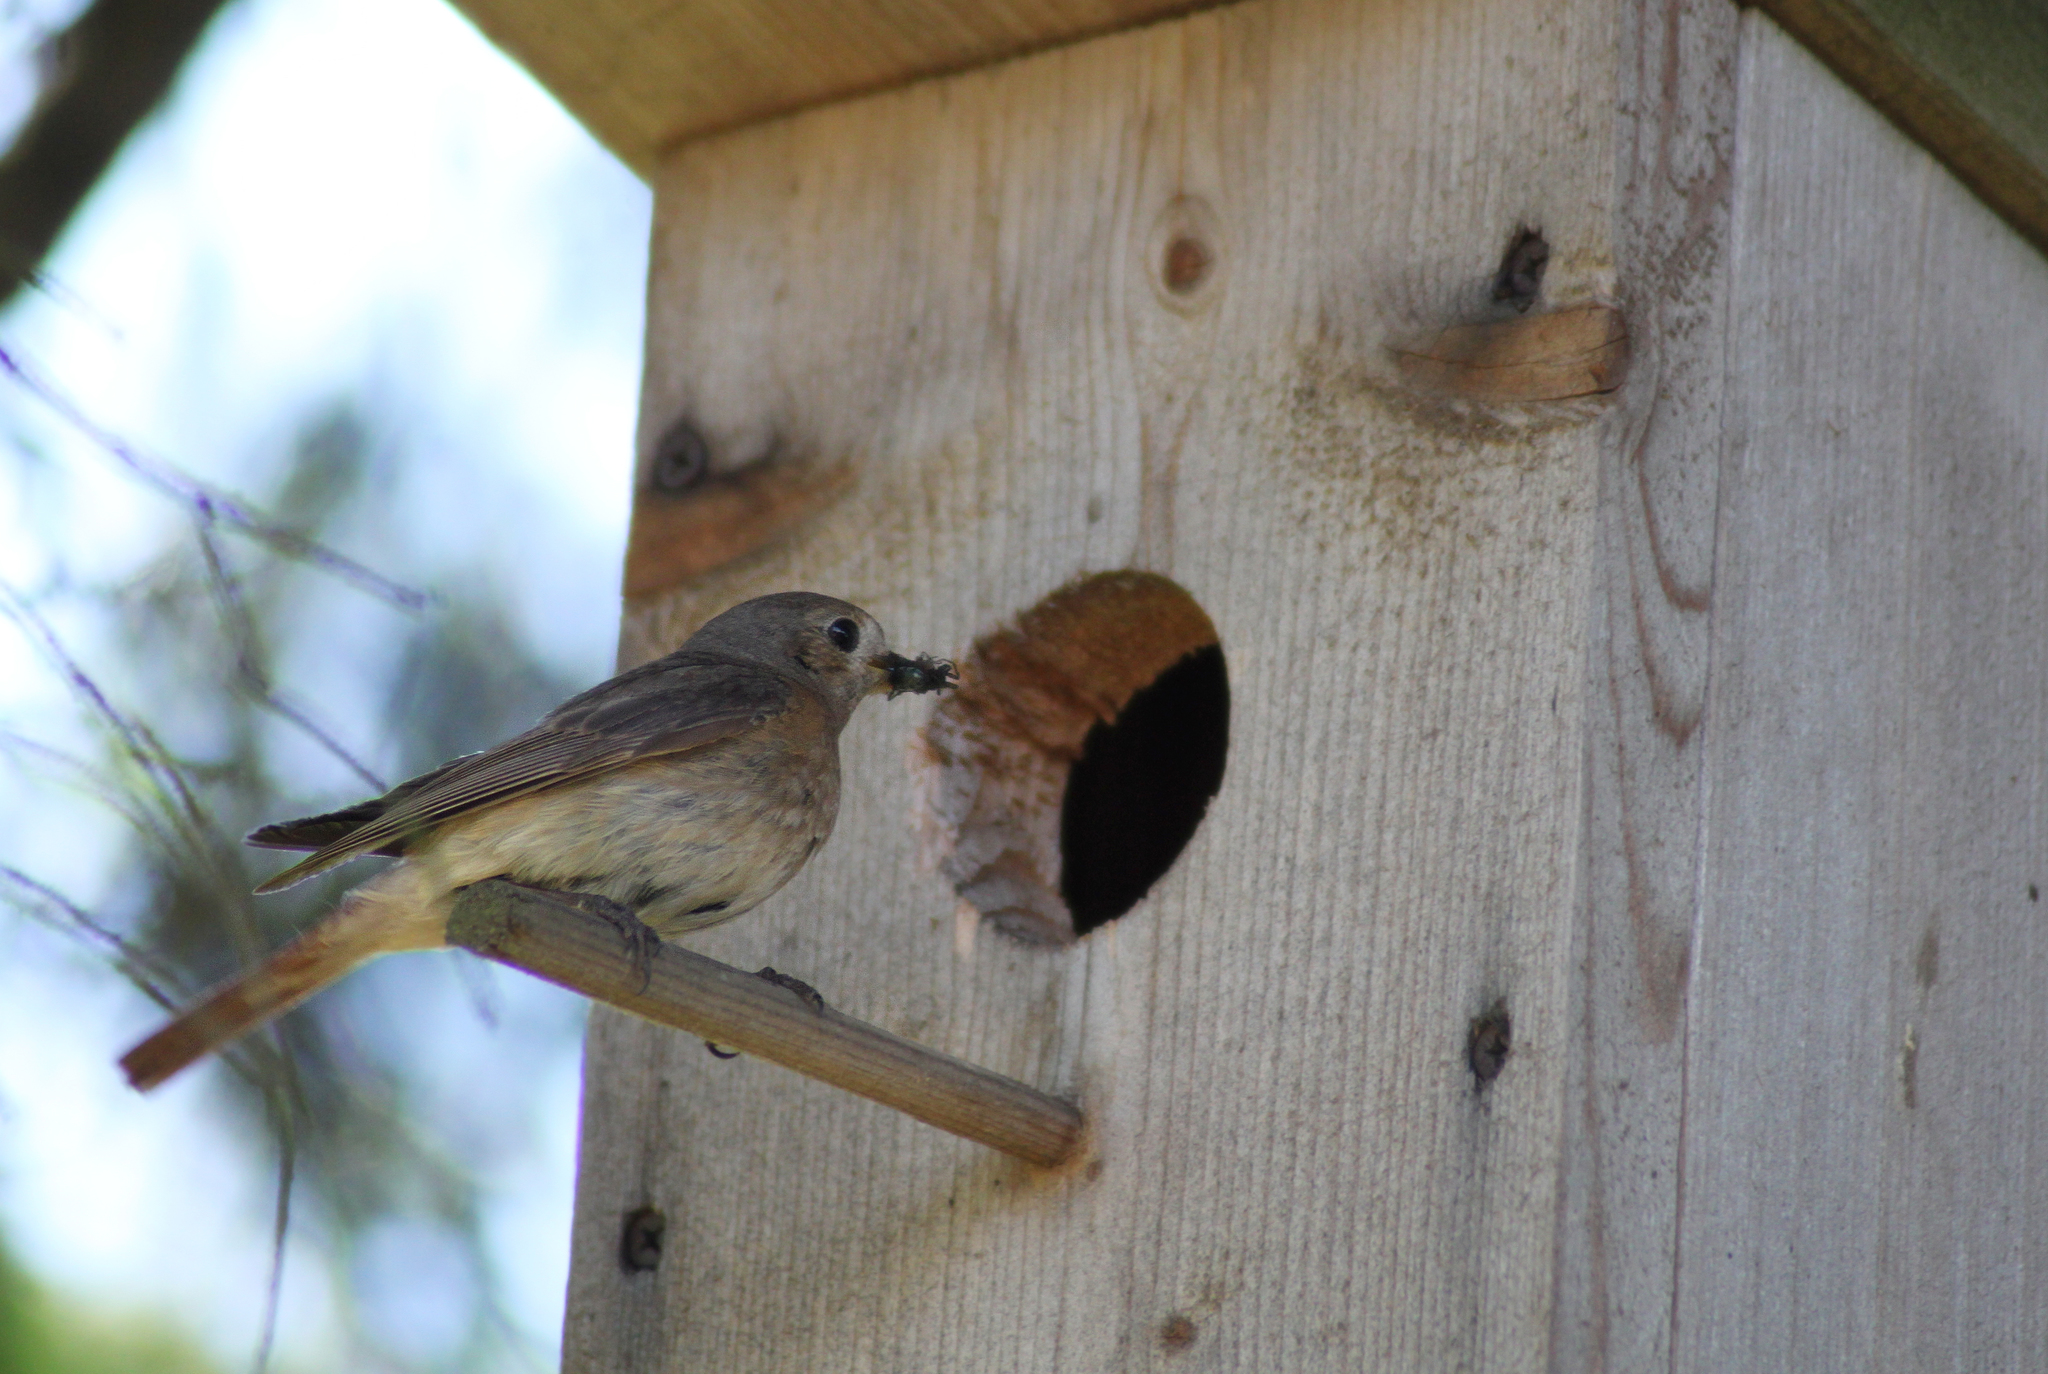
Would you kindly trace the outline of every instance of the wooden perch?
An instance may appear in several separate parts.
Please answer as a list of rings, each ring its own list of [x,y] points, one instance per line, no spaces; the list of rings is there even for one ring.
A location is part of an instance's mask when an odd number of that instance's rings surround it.
[[[461,892],[447,927],[448,942],[652,1021],[787,1067],[1028,1162],[1049,1168],[1070,1158],[1080,1138],[1084,1119],[1074,1104],[917,1044],[827,1008],[814,1010],[800,995],[780,985],[662,941],[643,974],[614,926],[560,896],[493,879]]]

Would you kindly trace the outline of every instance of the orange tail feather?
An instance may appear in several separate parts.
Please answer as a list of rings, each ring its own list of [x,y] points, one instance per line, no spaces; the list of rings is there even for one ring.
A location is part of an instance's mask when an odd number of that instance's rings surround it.
[[[332,914],[271,955],[262,964],[218,986],[200,1002],[130,1049],[118,1062],[137,1091],[151,1090],[206,1054],[271,1020],[378,954],[394,950],[423,947],[417,933],[394,905],[361,888],[350,894]]]

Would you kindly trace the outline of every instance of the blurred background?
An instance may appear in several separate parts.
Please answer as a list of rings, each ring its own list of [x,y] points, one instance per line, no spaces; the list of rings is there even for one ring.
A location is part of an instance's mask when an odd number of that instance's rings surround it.
[[[583,1008],[573,997],[456,952],[382,960],[243,1046],[144,1099],[125,1088],[113,1060],[177,1001],[283,940],[364,869],[253,902],[247,889],[286,860],[238,844],[253,824],[332,807],[516,731],[611,669],[627,503],[649,212],[648,190],[439,0],[0,0],[0,620],[0,1371],[380,1371],[554,1368],[565,1283]]]

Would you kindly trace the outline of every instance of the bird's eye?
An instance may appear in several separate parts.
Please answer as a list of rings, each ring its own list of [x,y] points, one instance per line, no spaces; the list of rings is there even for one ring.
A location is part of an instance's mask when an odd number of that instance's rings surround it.
[[[851,653],[859,643],[859,628],[853,620],[846,618],[840,618],[830,623],[826,629],[827,638],[841,651]]]

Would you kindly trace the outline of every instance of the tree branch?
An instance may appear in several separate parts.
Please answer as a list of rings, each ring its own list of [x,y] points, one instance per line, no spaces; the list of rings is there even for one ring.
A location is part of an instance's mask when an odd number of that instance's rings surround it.
[[[98,0],[52,41],[56,71],[0,164],[0,306],[27,281],[130,134],[157,105],[223,0]]]

